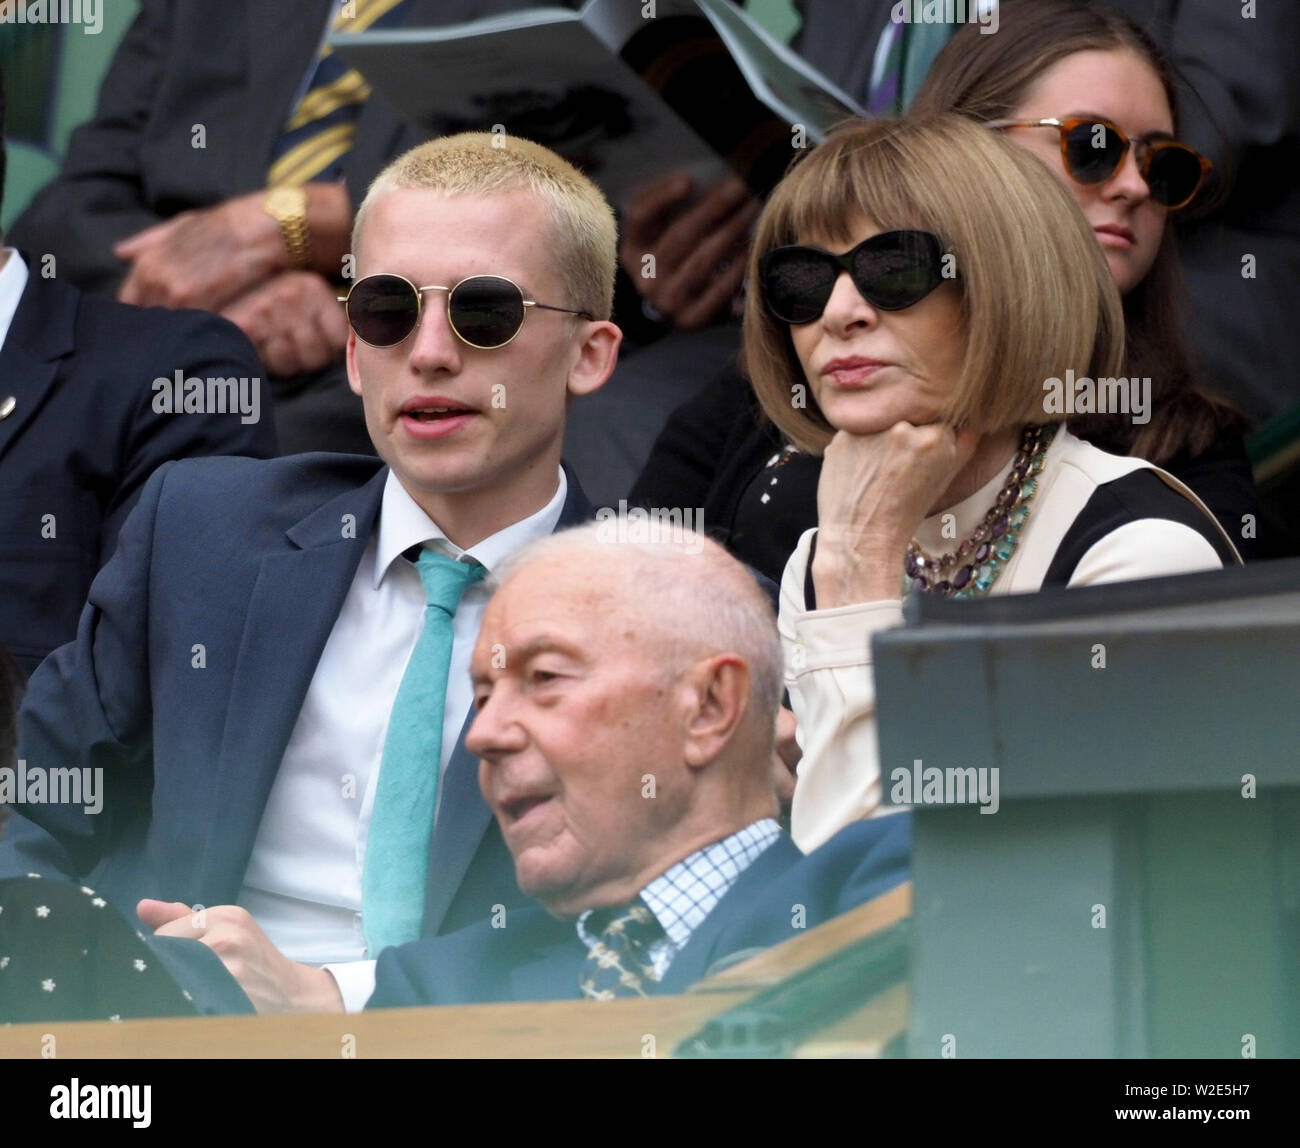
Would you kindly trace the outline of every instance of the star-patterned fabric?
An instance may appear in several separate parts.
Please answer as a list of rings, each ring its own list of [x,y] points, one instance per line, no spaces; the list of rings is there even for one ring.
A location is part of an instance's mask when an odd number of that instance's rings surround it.
[[[95,1020],[194,1015],[196,1010],[139,933],[94,889],[32,874],[27,877],[0,880],[0,1024],[60,1020]]]

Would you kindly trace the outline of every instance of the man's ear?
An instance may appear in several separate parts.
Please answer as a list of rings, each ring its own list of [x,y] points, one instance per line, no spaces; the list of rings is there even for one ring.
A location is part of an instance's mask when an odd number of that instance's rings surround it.
[[[362,392],[359,373],[355,358],[356,337],[349,327],[345,356],[346,369],[349,387],[357,396],[361,396]]]
[[[747,710],[750,687],[750,673],[746,661],[737,653],[723,653],[701,660],[687,672],[684,680],[688,708],[685,729],[684,761],[690,768],[706,766],[720,756],[733,738]]]
[[[623,337],[621,329],[610,321],[588,321],[583,323],[586,333],[570,370],[567,386],[570,395],[587,395],[599,389],[611,375],[617,362],[618,350]]]

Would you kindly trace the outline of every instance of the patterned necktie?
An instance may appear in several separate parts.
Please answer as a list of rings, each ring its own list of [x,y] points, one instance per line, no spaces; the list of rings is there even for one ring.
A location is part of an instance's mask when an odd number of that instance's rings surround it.
[[[357,120],[372,89],[358,71],[349,67],[326,43],[320,53],[307,90],[299,100],[273,150],[267,186],[298,186],[313,180],[333,180],[342,177],[342,159],[351,149],[356,136]],[[344,0],[330,27],[332,32],[352,33],[399,24],[402,0]]]
[[[453,638],[453,617],[464,591],[486,573],[484,566],[457,561],[425,548],[415,563],[427,596],[423,628],[412,651],[391,711],[369,828],[363,874],[363,928],[369,957],[376,958],[383,948],[416,939],[420,935],[442,747],[445,697]]]
[[[594,911],[585,923],[587,931],[599,939],[590,949],[579,977],[579,986],[585,999],[610,1000],[616,997],[647,996],[645,983],[658,981],[649,953],[650,947],[667,935],[653,913],[639,899],[630,904]]]

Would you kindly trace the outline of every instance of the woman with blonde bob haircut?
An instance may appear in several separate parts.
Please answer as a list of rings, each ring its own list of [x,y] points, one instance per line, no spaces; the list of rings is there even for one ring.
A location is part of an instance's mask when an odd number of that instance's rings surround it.
[[[782,580],[779,622],[786,653],[786,678],[803,746],[792,812],[792,833],[803,850],[818,846],[849,821],[881,811],[869,635],[901,622],[901,597],[910,591],[962,598],[1133,579],[1216,568],[1239,559],[1224,531],[1187,487],[1143,460],[1110,455],[1072,436],[1051,412],[1063,386],[1128,394],[1135,381],[1114,378],[1123,360],[1123,319],[1118,291],[1101,250],[1078,208],[1038,159],[960,116],[943,115],[907,121],[879,120],[844,127],[794,165],[763,211],[754,244],[745,322],[745,361],[764,412],[795,444],[824,458],[817,489],[818,527],[803,534]]]

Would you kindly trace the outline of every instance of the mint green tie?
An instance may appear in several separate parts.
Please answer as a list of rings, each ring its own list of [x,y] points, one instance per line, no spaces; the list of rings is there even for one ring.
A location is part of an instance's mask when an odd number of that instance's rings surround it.
[[[453,642],[453,617],[464,591],[486,573],[484,566],[457,561],[425,548],[415,563],[423,584],[427,601],[423,629],[411,653],[391,712],[367,840],[362,889],[363,930],[370,958],[377,958],[382,949],[420,937],[441,754],[446,689]]]

